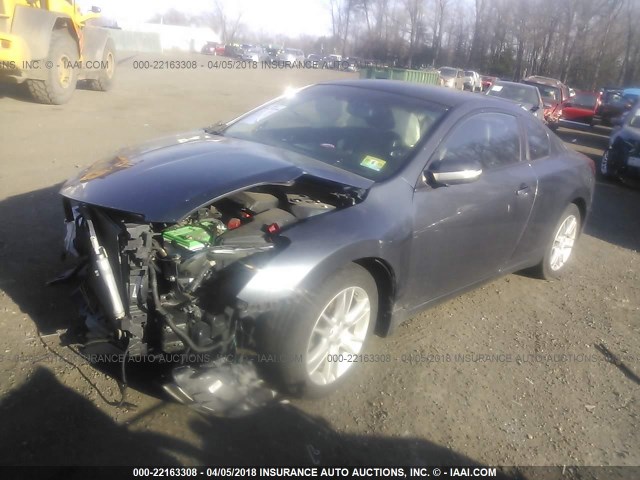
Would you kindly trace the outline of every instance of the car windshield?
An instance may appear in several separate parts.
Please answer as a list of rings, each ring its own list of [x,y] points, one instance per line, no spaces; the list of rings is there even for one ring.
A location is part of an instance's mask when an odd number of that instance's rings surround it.
[[[539,84],[535,84],[543,98],[558,102],[559,102],[561,98],[561,94],[560,89],[552,86],[545,85]]]
[[[432,131],[436,122],[447,112],[444,107],[400,95],[349,86],[320,85],[300,90],[296,94],[281,97],[232,122],[222,133],[226,136],[265,144],[297,152],[373,180],[379,181],[388,178],[403,167],[421,143]]]
[[[465,71],[464,74],[469,77],[474,75],[474,72],[472,71]]]
[[[578,92],[569,102],[578,107],[588,108],[589,109],[593,109],[596,107],[597,99],[597,94],[593,93],[582,92]]]
[[[441,69],[440,70],[440,75],[444,77],[456,77],[457,73],[457,72],[455,69],[451,68],[443,68]]]
[[[627,121],[628,126],[635,128],[640,128],[640,106],[638,107],[637,107],[629,113],[628,122]]]
[[[488,95],[502,98],[514,101],[521,104],[538,105],[539,101],[535,89],[525,85],[519,84],[503,84],[498,83],[493,85],[489,91]]]

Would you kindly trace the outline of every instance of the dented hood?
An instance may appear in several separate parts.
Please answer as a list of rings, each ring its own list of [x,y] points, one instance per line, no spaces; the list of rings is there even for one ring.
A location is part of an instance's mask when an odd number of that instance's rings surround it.
[[[64,196],[80,202],[117,210],[143,215],[148,222],[174,223],[180,220],[198,208],[220,197],[235,191],[263,184],[282,184],[290,182],[304,175],[308,175],[367,190],[373,182],[360,176],[293,152],[251,142],[207,134],[202,129],[148,143],[138,147],[122,150],[116,157],[96,163],[63,185],[60,193]]]

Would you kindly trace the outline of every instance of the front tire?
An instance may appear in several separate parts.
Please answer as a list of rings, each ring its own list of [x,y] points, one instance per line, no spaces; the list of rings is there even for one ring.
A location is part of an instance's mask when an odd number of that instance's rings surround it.
[[[378,294],[376,283],[367,270],[356,264],[351,264],[336,273],[299,299],[290,307],[262,319],[257,328],[257,349],[259,353],[258,362],[268,379],[284,392],[298,396],[324,396],[336,390],[353,372],[357,363],[357,355],[362,354],[366,343],[376,323],[378,308]],[[267,362],[261,362],[260,358],[266,358]]]
[[[52,34],[49,52],[47,59],[47,78],[43,80],[26,80],[27,87],[32,97],[40,103],[61,105],[68,102],[75,91],[78,77],[78,48],[75,42],[66,30],[56,30]]]
[[[538,274],[541,278],[549,280],[560,278],[566,271],[567,264],[572,254],[581,229],[581,216],[578,207],[572,203],[564,211],[555,227],[551,238],[546,248],[545,254],[541,262],[536,268]]]

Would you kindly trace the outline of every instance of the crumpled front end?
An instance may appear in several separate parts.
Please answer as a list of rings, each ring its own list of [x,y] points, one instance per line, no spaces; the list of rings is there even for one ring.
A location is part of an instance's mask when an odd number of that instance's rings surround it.
[[[66,249],[76,255],[79,262],[75,272],[83,322],[80,329],[86,343],[97,344],[104,340],[131,356],[160,356],[183,363],[185,357],[201,363],[222,358],[234,358],[238,351],[253,349],[252,323],[262,312],[250,309],[238,297],[238,293],[289,244],[286,232],[297,223],[358,203],[361,192],[342,185],[305,178],[288,185],[267,185],[230,194],[198,210],[178,223],[145,223],[141,216],[78,202],[68,198],[64,199],[67,221]],[[274,307],[266,304],[263,309]]]

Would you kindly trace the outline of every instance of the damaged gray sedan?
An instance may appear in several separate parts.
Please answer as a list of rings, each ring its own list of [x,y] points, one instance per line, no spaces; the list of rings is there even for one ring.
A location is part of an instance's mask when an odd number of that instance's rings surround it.
[[[80,258],[74,273],[82,303],[84,340],[108,342],[130,356],[149,357],[185,353],[215,361],[254,358],[262,377],[287,393],[319,395],[333,391],[368,354],[364,347],[371,334],[387,335],[404,320],[429,305],[507,273],[533,267],[546,279],[563,274],[590,208],[594,184],[594,164],[585,156],[568,150],[553,134],[519,107],[492,98],[397,82],[366,80],[315,85],[276,99],[226,124],[187,133],[119,152],[115,157],[94,165],[62,187],[67,225],[66,248]]]

